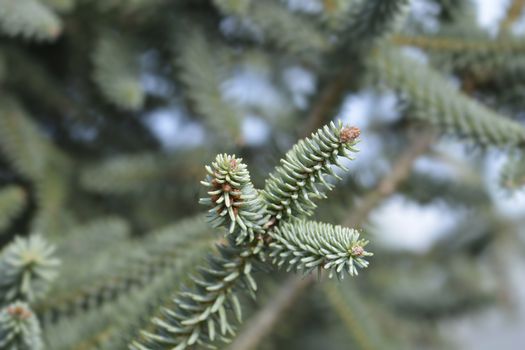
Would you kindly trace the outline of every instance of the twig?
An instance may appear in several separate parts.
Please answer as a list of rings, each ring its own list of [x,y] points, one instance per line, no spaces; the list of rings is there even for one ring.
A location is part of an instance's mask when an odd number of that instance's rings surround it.
[[[286,282],[284,286],[279,289],[269,303],[258,312],[252,318],[246,325],[243,331],[233,342],[228,348],[228,350],[254,350],[258,345],[273,329],[275,324],[294,303],[305,290],[315,282],[316,278],[313,274],[305,278],[291,277]],[[366,196],[358,210],[345,221],[345,226],[355,227],[360,226],[366,219],[371,211],[384,199],[394,193],[397,188],[409,175],[413,164],[416,159],[427,151],[435,139],[433,132],[424,132],[414,137],[411,143],[395,164],[391,172],[382,179],[377,188]]]

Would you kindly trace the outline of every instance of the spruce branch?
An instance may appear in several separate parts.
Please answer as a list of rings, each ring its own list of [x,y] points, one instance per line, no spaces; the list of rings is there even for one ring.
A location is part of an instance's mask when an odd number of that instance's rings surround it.
[[[7,158],[20,173],[28,178],[33,179],[41,177],[51,154],[52,145],[42,134],[19,103],[15,99],[8,97],[2,97],[0,100],[0,148]]]
[[[18,301],[5,306],[0,312],[0,349],[5,350],[41,350],[45,347],[43,345],[40,327],[38,320],[33,312],[27,304],[23,302]]]
[[[61,261],[53,256],[55,248],[38,235],[34,235],[27,238],[16,237],[15,240],[3,249],[0,255],[0,303],[4,304],[11,301],[20,300],[32,302],[40,298],[48,291],[50,284],[55,278],[57,274],[56,270]]]
[[[270,251],[269,255],[279,267],[286,266],[286,270],[296,270],[309,272],[315,269],[327,270],[329,279],[335,273],[341,280],[347,272],[352,276],[358,274],[357,267],[365,268],[369,265],[365,258],[374,254],[363,249],[369,242],[360,238],[359,232],[349,228],[311,221],[301,221],[282,222],[270,235],[274,240],[269,244]]]
[[[246,326],[239,335],[228,348],[228,350],[254,350],[273,329],[275,325],[284,315],[285,311],[292,307],[299,298],[315,281],[314,275],[311,275],[298,281],[296,277],[291,277],[285,285],[278,290],[270,303],[266,305],[249,320]],[[365,205],[366,210],[362,210],[360,216],[353,216],[352,222],[348,221],[345,224],[352,227],[359,227],[366,220],[373,209],[382,202],[382,200],[393,192],[374,190],[363,199],[363,203],[374,203],[374,205]],[[413,141],[400,157],[410,161],[396,162],[391,174],[406,174],[407,177],[417,156],[408,156],[414,154],[413,148],[420,149],[422,153],[426,150]],[[391,188],[393,190],[402,183],[404,179],[400,177],[393,181],[388,173],[379,183],[378,188]],[[273,305],[273,300],[280,300],[277,305]]]
[[[173,300],[171,305],[166,305],[161,313],[151,320],[151,329],[141,330],[141,336],[130,343],[129,349],[133,350],[160,349],[168,349],[181,350],[195,345],[209,346],[216,340],[228,341],[230,336],[234,336],[234,330],[231,318],[228,314],[232,311],[235,319],[240,322],[242,317],[240,302],[236,294],[236,289],[241,289],[255,297],[257,286],[252,274],[254,256],[256,256],[262,247],[261,241],[257,247],[240,249],[235,247],[223,245],[218,246],[220,256],[209,256],[208,266],[199,268],[199,277],[192,277],[194,284],[193,288],[181,291]]]
[[[60,34],[62,29],[62,25],[59,17],[50,9],[40,1],[36,0],[0,0],[0,30],[9,36],[15,37],[19,36],[25,39],[33,39],[39,41],[49,40],[50,41],[55,40]]]
[[[16,217],[19,214],[26,204],[27,198],[26,192],[22,187],[14,185],[10,185],[1,189],[0,190],[0,235],[10,224],[12,219]]]
[[[433,124],[448,132],[470,139],[481,145],[491,145],[499,147],[509,146],[522,147],[525,143],[525,127],[518,123],[500,115],[459,92],[440,75],[429,67],[405,56],[397,50],[387,47],[383,47],[375,53],[370,64],[371,69],[390,87],[401,92],[406,96],[414,111],[410,116]]]
[[[350,15],[351,21],[349,26],[345,30],[343,34],[343,42],[353,45],[366,45],[371,46],[374,42],[399,29],[400,24],[409,8],[410,0],[362,0],[357,4],[350,8]]]
[[[124,38],[120,37],[113,33],[105,32],[101,34],[96,43],[92,58],[94,69],[93,78],[103,96],[107,99],[107,101],[124,110],[129,110],[133,111],[141,109],[144,103],[145,95],[140,78],[140,69],[133,45]]]
[[[241,160],[230,155],[222,154],[217,156],[211,167],[206,165],[207,177],[201,183],[210,190],[207,193],[209,197],[201,199],[200,203],[212,207],[208,212],[208,218],[214,227],[224,226],[229,227],[229,234],[232,234],[237,245],[253,241],[256,236],[264,233],[264,225],[267,221],[264,204],[251,182],[249,173],[246,166]]]
[[[202,216],[183,220],[150,233],[135,246],[124,247],[125,253],[121,251],[111,245],[122,245],[121,240],[126,239],[123,230],[129,229],[122,226],[121,222],[114,220],[102,220],[96,221],[76,234],[92,235],[104,233],[104,237],[96,237],[87,242],[85,238],[72,237],[69,241],[62,241],[58,248],[63,257],[64,271],[57,283],[74,281],[77,287],[71,288],[68,283],[54,290],[52,295],[36,305],[35,309],[40,316],[46,326],[66,318],[72,318],[84,312],[101,308],[105,305],[122,298],[136,290],[144,287],[153,280],[166,271],[181,265],[187,257],[186,253],[192,252],[196,255],[205,248],[210,248],[215,238],[209,234],[209,230]],[[102,265],[105,269],[104,274],[75,279],[75,274],[80,276],[84,265],[92,265],[90,258],[98,261],[115,260],[114,255],[120,255],[122,260],[113,267],[108,262]],[[76,248],[67,243],[82,243],[83,249],[88,249],[91,244],[92,251],[102,248],[98,245],[110,246],[107,253],[100,256],[92,256],[79,254]],[[114,233],[114,242],[108,242],[107,235]],[[94,240],[102,240],[95,245]]]
[[[325,192],[333,189],[334,185],[327,182],[324,176],[329,175],[339,179],[332,167],[337,166],[346,170],[338,161],[339,156],[351,159],[350,153],[358,151],[354,148],[360,133],[359,129],[352,127],[343,127],[342,123],[336,125],[332,123],[314,133],[310,137],[300,141],[289,151],[266,181],[264,189],[261,194],[267,204],[268,211],[275,220],[284,220],[294,217],[300,217],[311,216],[316,206],[313,199],[326,198]]]
[[[186,93],[198,114],[205,120],[207,125],[213,132],[219,140],[231,143],[241,143],[241,119],[240,112],[230,103],[225,100],[221,87],[227,76],[220,59],[221,55],[217,48],[208,43],[202,32],[194,30],[179,37],[179,49],[176,64],[180,71],[180,78],[186,87]]]
[[[498,40],[482,39],[467,39],[455,37],[441,36],[417,36],[403,35],[399,34],[392,37],[391,42],[397,45],[404,46],[414,46],[426,50],[440,53],[477,54],[489,54],[498,55],[523,53],[525,50],[525,45],[522,40],[514,39],[502,39]]]

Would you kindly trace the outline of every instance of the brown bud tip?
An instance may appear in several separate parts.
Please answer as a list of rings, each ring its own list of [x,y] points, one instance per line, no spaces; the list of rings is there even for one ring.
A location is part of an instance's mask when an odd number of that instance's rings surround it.
[[[356,127],[345,127],[341,130],[339,138],[341,142],[346,143],[351,142],[358,138],[360,135],[360,129]]]
[[[226,183],[224,183],[222,187],[223,191],[226,192],[231,192],[232,190],[232,188],[230,184]]]
[[[7,311],[10,315],[18,318],[23,320],[29,318],[31,315],[31,311],[28,310],[21,306],[17,305],[18,306],[12,306],[8,307]]]
[[[352,247],[350,252],[352,256],[359,257],[363,255],[364,253],[364,248],[362,246],[358,245]]]

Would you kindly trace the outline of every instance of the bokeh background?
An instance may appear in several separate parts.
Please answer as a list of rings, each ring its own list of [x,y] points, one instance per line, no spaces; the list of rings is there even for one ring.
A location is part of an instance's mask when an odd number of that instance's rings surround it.
[[[131,291],[139,295],[159,275],[154,271],[139,272],[148,277],[105,298],[94,294],[96,302],[83,304],[66,316],[59,312],[61,305],[83,297],[93,285],[105,285],[134,261],[149,261],[151,254],[146,248],[150,234],[204,212],[198,204],[205,167],[217,153],[234,153],[245,159],[257,187],[263,187],[265,178],[292,144],[329,122],[338,120],[362,130],[355,160],[343,162],[349,172],[337,171],[344,178],[317,210],[316,219],[336,223],[353,223],[371,242],[371,267],[352,280],[336,283],[321,281],[300,292],[257,347],[261,349],[522,349],[525,343],[525,204],[523,156],[508,147],[494,147],[413,114],[443,115],[457,107],[442,106],[414,107],[411,96],[384,82],[380,73],[370,67],[376,43],[390,43],[417,64],[439,72],[451,87],[450,96],[461,93],[525,127],[525,14],[521,1],[411,0],[391,26],[358,24],[360,19],[350,15],[360,1],[326,0],[197,0],[193,1],[143,0],[0,0],[0,244],[5,247],[16,235],[28,236],[38,231],[55,244],[64,266],[50,294],[54,297],[36,304],[36,313],[54,309],[56,318],[43,322],[43,333],[49,349],[116,349],[115,343],[89,340],[118,322],[113,319]],[[290,274],[274,271],[260,275],[261,298],[247,302],[247,323],[262,310],[270,307]],[[468,43],[489,47],[472,53]],[[425,73],[413,79],[427,87]],[[123,333],[117,326],[107,338]],[[505,43],[512,42],[515,48],[506,52]],[[177,291],[177,285],[162,287]]]

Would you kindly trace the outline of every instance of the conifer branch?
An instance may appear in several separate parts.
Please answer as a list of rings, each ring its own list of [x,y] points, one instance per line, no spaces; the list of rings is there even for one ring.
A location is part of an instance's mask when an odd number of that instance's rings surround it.
[[[270,235],[275,240],[270,243],[270,256],[279,267],[286,266],[286,270],[297,270],[307,272],[317,269],[329,271],[328,275],[330,279],[335,272],[341,280],[347,272],[352,276],[358,274],[357,267],[365,268],[369,265],[365,258],[374,254],[367,252],[364,248],[369,242],[361,238],[358,231],[344,227],[310,221],[293,221],[280,224]]]
[[[131,44],[127,40],[112,33],[105,33],[98,38],[92,57],[94,68],[93,78],[103,96],[107,99],[107,101],[124,110],[139,110],[144,105],[145,95],[140,79],[140,68],[138,64],[136,54]]]
[[[502,116],[471,99],[459,92],[450,93],[457,90],[440,75],[429,67],[405,56],[396,50],[384,47],[375,53],[371,66],[374,72],[391,87],[407,96],[414,111],[410,116],[430,123],[440,127],[445,131],[467,138],[482,145],[502,147],[506,146],[523,147],[525,143],[525,127],[516,122]]]
[[[57,258],[53,257],[55,248],[36,234],[27,238],[16,237],[15,240],[3,249],[0,255],[0,305],[17,300],[32,302],[40,298],[48,291],[50,284],[55,278],[57,274],[57,268],[60,262]]]
[[[7,227],[8,227],[11,222],[11,220],[19,214],[26,204],[27,196],[25,190],[21,187],[15,185],[11,185],[0,189],[0,236]]]
[[[344,127],[340,122],[338,126],[332,123],[312,134],[310,138],[299,141],[285,156],[281,161],[281,165],[277,166],[274,172],[270,174],[266,182],[265,187],[261,194],[267,204],[268,211],[275,220],[284,220],[294,217],[300,217],[311,216],[316,206],[313,199],[326,198],[325,192],[335,187],[326,181],[325,176],[330,175],[340,180],[331,166],[337,166],[345,170],[345,168],[337,162],[339,157],[345,157],[351,159],[350,152],[358,152],[355,148],[359,134],[359,129],[351,127]]]
[[[207,177],[201,183],[210,190],[208,192],[209,197],[201,199],[199,203],[212,207],[208,212],[208,217],[213,227],[226,226],[229,230],[229,234],[233,235],[237,245],[244,243],[252,242],[256,236],[264,233],[264,224],[269,220],[266,217],[264,204],[262,200],[251,182],[249,173],[246,166],[242,160],[226,154],[222,154],[217,156],[211,167],[206,165]]]
[[[52,146],[49,142],[41,133],[29,117],[26,112],[16,100],[8,97],[2,97],[0,100],[0,148],[6,157],[21,174],[31,179],[40,178],[45,170],[46,164],[52,154],[50,150]]]
[[[504,54],[521,53],[525,52],[525,45],[522,40],[514,39],[507,39],[493,40],[487,39],[483,40],[479,39],[472,39],[468,40],[463,38],[440,36],[412,36],[399,34],[394,36],[390,39],[392,43],[402,46],[414,46],[425,50],[434,51],[440,53],[453,53],[470,54],[474,53],[481,54],[492,54],[500,56]]]
[[[0,349],[7,350],[43,350],[44,348],[41,336],[40,326],[38,320],[33,312],[26,303],[17,301],[6,306],[0,310]]]
[[[49,297],[35,306],[35,309],[45,324],[55,323],[66,317],[73,317],[80,313],[99,308],[112,301],[119,299],[135,290],[145,286],[165,271],[181,265],[188,256],[182,252],[192,252],[196,254],[204,248],[209,248],[215,238],[209,232],[202,217],[198,216],[166,227],[149,234],[135,247],[126,247],[128,257],[124,257],[116,270],[111,268],[103,275],[90,278],[88,282],[76,282],[81,285],[76,288],[69,287],[63,290],[54,290],[53,296]],[[75,252],[62,252],[68,248],[66,240],[64,247],[59,246],[59,250],[65,255],[64,264],[72,264],[74,267],[66,267],[66,272],[79,274],[80,265],[90,264],[83,257]],[[112,221],[98,221],[81,231],[86,234],[93,230],[103,229],[106,234],[111,228]],[[118,222],[113,221],[113,230],[123,230],[117,226]],[[115,253],[113,249],[107,248],[111,257]],[[115,238],[121,237],[115,243],[123,239],[121,234]],[[69,281],[74,279],[64,274]],[[80,240],[72,238],[75,243]],[[79,260],[75,264],[72,259]],[[101,259],[96,255],[94,259]]]
[[[180,79],[185,85],[187,94],[199,116],[205,119],[206,123],[219,140],[231,143],[241,143],[241,117],[239,111],[230,103],[226,101],[221,87],[227,77],[220,62],[220,53],[217,48],[210,45],[200,31],[192,31],[179,38],[179,48],[176,63],[180,71]]]
[[[239,335],[228,348],[228,350],[249,350],[256,349],[259,344],[273,329],[276,322],[284,316],[284,312],[290,308],[298,300],[300,295],[312,285],[315,281],[314,274],[302,279],[302,283],[293,281],[297,279],[296,277],[291,277],[286,284],[277,291],[271,302],[266,305],[249,320],[246,326]],[[408,154],[413,154],[413,147],[419,148],[418,143],[412,143],[399,158],[402,159],[409,159],[412,161],[400,162],[396,162],[391,174],[409,174],[409,169],[411,169],[416,157],[409,157]],[[347,220],[346,225],[353,227],[359,227],[368,217],[375,206],[365,206],[366,210],[362,210],[360,216],[354,216],[351,222]],[[392,181],[388,173],[379,183],[378,188],[391,188],[393,184],[393,190],[402,183],[402,177],[396,181]],[[380,204],[385,197],[379,198],[376,191],[371,191],[363,201],[363,203],[371,203]],[[278,300],[281,302],[274,307],[273,300]],[[386,196],[390,193],[382,192]]]
[[[343,38],[343,42],[355,45],[366,45],[371,46],[373,43],[398,29],[400,23],[408,9],[410,0],[361,0],[358,4],[351,7],[350,11],[351,25],[344,31]]]
[[[33,39],[38,41],[47,40],[53,40],[57,38],[61,32],[62,26],[60,19],[56,14],[40,1],[36,0],[0,0],[0,30],[9,36],[20,36],[26,39]]]

